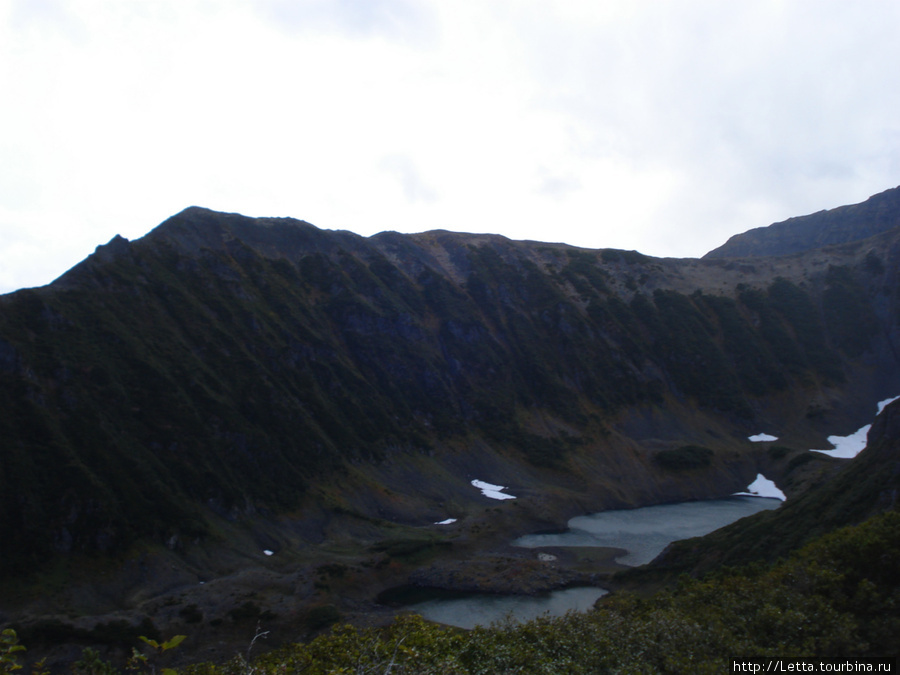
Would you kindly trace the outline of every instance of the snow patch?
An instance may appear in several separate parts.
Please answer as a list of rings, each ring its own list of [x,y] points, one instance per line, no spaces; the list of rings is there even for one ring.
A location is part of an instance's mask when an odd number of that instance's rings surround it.
[[[511,499],[515,499],[515,496],[514,496],[500,492],[508,488],[502,486],[494,485],[478,480],[472,480],[471,483],[476,488],[480,489],[483,495],[490,498],[500,500]]]
[[[857,456],[867,446],[867,434],[871,428],[871,424],[862,427],[852,434],[843,437],[837,436],[830,436],[826,439],[835,447],[831,450],[811,449],[812,452],[817,452],[838,458],[852,458]],[[877,414],[879,414],[891,403],[900,399],[900,395],[878,402],[877,407]]]
[[[872,425],[866,425],[849,436],[829,436],[827,440],[835,447],[831,450],[812,449],[813,452],[817,452],[838,458],[852,458],[856,456],[866,447],[868,430],[869,431]]]
[[[882,401],[877,404],[878,408],[878,415],[883,411],[885,407],[894,401],[900,399],[900,396],[896,396],[898,397],[889,398]]]
[[[769,434],[761,433],[747,438],[752,442],[759,442],[774,441],[778,440],[778,438]]]
[[[457,521],[457,519],[453,518],[447,518],[445,520],[433,523],[436,525],[446,525],[451,524]]]
[[[263,553],[267,556],[271,556],[274,554],[273,551],[269,550],[263,550]]]
[[[733,493],[737,496],[749,496],[771,498],[775,498],[783,501],[787,500],[785,494],[776,486],[774,482],[766,478],[760,473],[759,473],[754,481],[748,487],[746,492]]]

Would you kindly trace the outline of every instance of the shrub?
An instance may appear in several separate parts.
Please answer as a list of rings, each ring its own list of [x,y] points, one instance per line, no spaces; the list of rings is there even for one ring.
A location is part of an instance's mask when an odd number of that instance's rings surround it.
[[[687,445],[676,449],[664,450],[659,452],[654,455],[654,460],[662,467],[668,470],[687,470],[705,467],[710,465],[714,452],[708,448],[694,445]]]

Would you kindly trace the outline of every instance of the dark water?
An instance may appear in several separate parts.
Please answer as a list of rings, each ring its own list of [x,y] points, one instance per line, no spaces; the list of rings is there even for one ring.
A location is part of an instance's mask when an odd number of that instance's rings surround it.
[[[635,566],[650,562],[671,542],[706,534],[759,511],[777,508],[782,502],[778,499],[742,496],[736,496],[723,499],[698,501],[645,507],[636,509],[608,511],[574,518],[569,521],[569,530],[563,533],[526,535],[513,541],[513,545],[530,548],[546,546],[605,546],[622,548],[628,551],[627,555],[617,558],[619,563]]]
[[[654,506],[628,510],[608,511],[570,519],[568,532],[528,535],[515,540],[513,545],[531,548],[546,546],[599,546],[625,549],[628,553],[616,560],[621,563],[634,566],[647,563],[659,554],[672,541],[703,535],[759,511],[777,508],[782,503],[779,499],[737,496],[731,498]],[[571,610],[586,611],[607,591],[592,587],[566,589],[539,596],[493,595],[477,595],[448,599],[433,599],[409,605],[408,609],[430,620],[465,628],[490,624],[508,617],[518,621],[526,621],[544,614],[559,616]]]

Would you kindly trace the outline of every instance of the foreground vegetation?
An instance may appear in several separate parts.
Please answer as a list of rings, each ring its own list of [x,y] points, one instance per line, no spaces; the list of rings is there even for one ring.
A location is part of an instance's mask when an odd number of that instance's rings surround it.
[[[900,652],[900,574],[900,513],[893,511],[823,536],[779,563],[723,570],[699,580],[683,577],[676,588],[645,597],[621,591],[601,600],[592,612],[555,618],[545,617],[523,624],[506,623],[464,632],[431,624],[416,616],[401,617],[386,629],[359,629],[344,624],[306,644],[292,644],[254,659],[242,654],[225,664],[193,664],[182,670],[187,675],[375,673],[457,674],[492,673],[728,673],[732,659],[759,656],[822,658],[871,657],[897,657]],[[76,672],[110,675],[114,669],[94,658],[76,665]]]

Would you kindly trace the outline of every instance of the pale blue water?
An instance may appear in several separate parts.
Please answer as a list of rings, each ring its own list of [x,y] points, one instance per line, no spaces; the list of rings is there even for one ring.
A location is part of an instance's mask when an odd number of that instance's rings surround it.
[[[628,551],[627,555],[617,558],[617,562],[635,567],[650,562],[671,542],[707,534],[739,519],[757,512],[777,508],[782,503],[779,499],[740,496],[728,498],[652,506],[634,509],[608,511],[572,518],[568,523],[569,531],[557,534],[526,535],[513,541],[513,545],[530,548],[549,546],[602,546],[622,548]]]
[[[513,545],[531,548],[546,546],[599,546],[625,549],[629,552],[616,560],[621,563],[634,566],[648,563],[673,541],[706,534],[748,515],[764,510],[776,509],[782,503],[779,499],[736,496],[723,499],[661,505],[628,510],[607,511],[574,518],[569,521],[569,531],[557,534],[526,535],[515,540]],[[489,625],[508,617],[518,621],[526,621],[544,614],[560,616],[571,610],[586,611],[607,591],[594,586],[561,590],[540,596],[502,595],[480,595],[451,599],[432,600],[411,605],[406,608],[429,620],[469,629],[477,625]]]
[[[432,600],[409,606],[405,609],[420,615],[429,620],[468,629],[473,628],[477,625],[486,625],[502,620],[508,616],[517,621],[527,621],[545,614],[553,616],[561,616],[569,611],[586,611],[591,608],[596,600],[608,592],[604,589],[593,587],[577,587],[554,591],[545,595],[535,596],[513,595],[478,595],[454,599]]]

